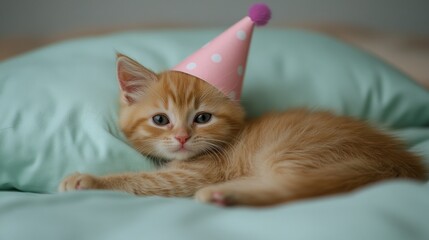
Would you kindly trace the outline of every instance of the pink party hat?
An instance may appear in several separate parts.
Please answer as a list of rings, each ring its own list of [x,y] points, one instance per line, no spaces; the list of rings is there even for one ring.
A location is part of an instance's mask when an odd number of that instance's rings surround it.
[[[240,100],[243,78],[246,67],[247,57],[250,45],[253,29],[255,25],[262,26],[267,24],[271,17],[271,12],[268,6],[263,3],[257,3],[252,5],[249,9],[248,15],[204,46],[196,52],[187,58],[171,70],[183,72],[197,77],[205,81],[218,89],[233,100]]]

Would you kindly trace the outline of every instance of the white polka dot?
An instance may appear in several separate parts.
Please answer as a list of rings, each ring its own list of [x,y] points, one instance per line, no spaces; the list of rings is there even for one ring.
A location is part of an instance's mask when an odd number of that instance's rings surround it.
[[[242,30],[240,30],[236,32],[236,37],[240,40],[245,40],[246,38],[246,32]]]
[[[239,65],[237,69],[237,74],[240,76],[244,75],[243,74],[243,70],[244,70],[242,65]]]
[[[221,55],[216,53],[217,54],[213,54],[211,57],[211,60],[216,63],[218,63],[222,61],[222,59]]]
[[[236,96],[236,93],[233,91],[231,91],[228,95],[229,98],[235,100]]]
[[[194,62],[190,62],[192,63],[188,63],[186,66],[186,67],[188,70],[192,70],[196,68],[197,64]]]

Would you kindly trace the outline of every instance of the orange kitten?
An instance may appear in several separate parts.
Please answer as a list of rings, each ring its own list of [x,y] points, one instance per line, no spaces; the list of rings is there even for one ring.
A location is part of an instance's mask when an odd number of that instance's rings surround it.
[[[169,71],[158,74],[152,72],[126,56],[118,55],[117,66],[122,95],[120,118],[120,127],[134,147],[143,154],[165,163],[157,172],[128,173],[99,177],[78,173],[67,178],[60,185],[60,191],[69,191],[79,189],[110,189],[129,192],[138,195],[152,195],[182,197],[194,196],[200,201],[223,205],[249,205],[258,206],[269,205],[328,194],[346,192],[376,181],[398,178],[405,178],[421,180],[425,179],[426,173],[423,164],[419,158],[406,150],[402,143],[362,122],[346,117],[339,117],[326,112],[312,112],[305,110],[295,110],[282,113],[272,113],[247,122],[244,121],[244,112],[239,103],[232,101],[214,87],[199,79],[181,72]]]

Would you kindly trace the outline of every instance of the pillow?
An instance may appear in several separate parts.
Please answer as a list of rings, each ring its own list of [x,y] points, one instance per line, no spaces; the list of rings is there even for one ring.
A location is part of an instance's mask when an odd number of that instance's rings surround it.
[[[217,30],[193,31],[132,32],[70,41],[54,45],[0,63],[0,189],[13,189],[36,192],[55,192],[60,180],[67,175],[76,171],[100,174],[124,171],[153,170],[151,162],[128,145],[116,124],[118,107],[118,87],[115,71],[115,51],[124,53],[156,71],[170,68],[221,32]],[[290,30],[258,29],[254,34],[243,91],[242,101],[250,117],[272,110],[283,110],[295,107],[306,107],[330,110],[396,128],[427,125],[429,121],[429,93],[392,67],[361,51],[325,36],[309,32]]]

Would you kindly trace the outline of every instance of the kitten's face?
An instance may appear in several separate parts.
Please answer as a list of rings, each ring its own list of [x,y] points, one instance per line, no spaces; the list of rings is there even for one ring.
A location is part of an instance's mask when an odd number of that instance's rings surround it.
[[[122,103],[120,115],[120,126],[127,137],[137,150],[146,155],[167,160],[183,160],[212,151],[217,151],[229,143],[243,125],[244,112],[238,103],[231,100],[222,93],[207,83],[195,77],[180,72],[170,71],[164,72],[157,75],[125,56],[118,55],[118,77],[120,81],[122,92]]]

